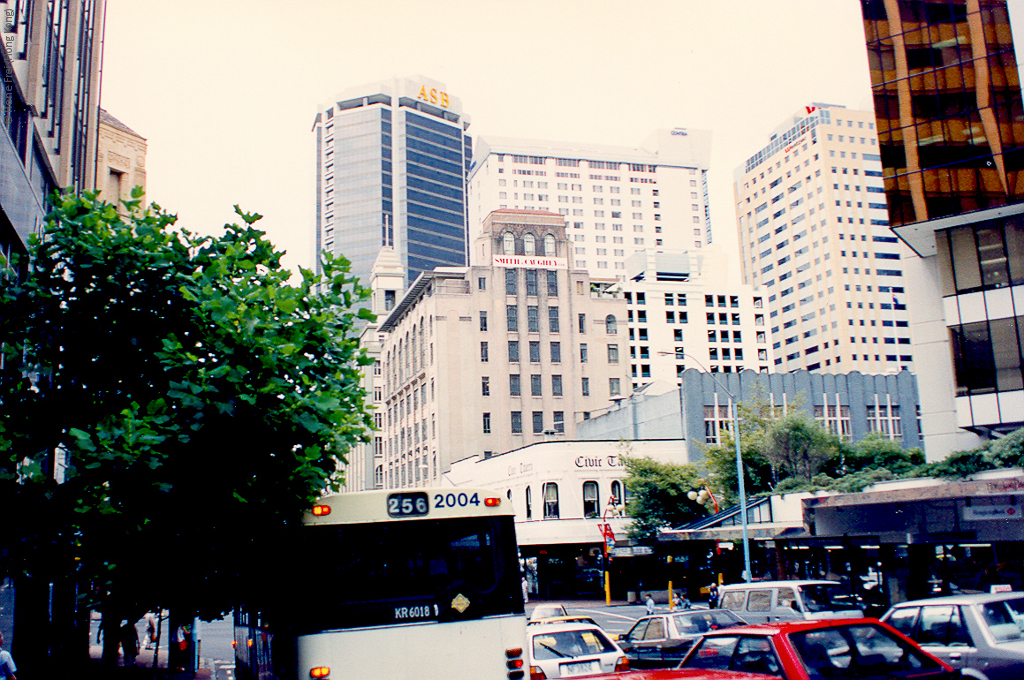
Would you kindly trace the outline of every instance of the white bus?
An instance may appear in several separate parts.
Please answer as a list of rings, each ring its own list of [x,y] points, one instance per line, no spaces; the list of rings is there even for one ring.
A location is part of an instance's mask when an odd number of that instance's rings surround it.
[[[486,489],[449,487],[417,490],[377,491],[326,496],[305,516],[299,537],[275,542],[269,563],[275,565],[251,603],[238,607],[235,616],[236,673],[241,680],[284,680],[370,678],[487,678],[516,680],[524,677],[525,616],[511,502]]]

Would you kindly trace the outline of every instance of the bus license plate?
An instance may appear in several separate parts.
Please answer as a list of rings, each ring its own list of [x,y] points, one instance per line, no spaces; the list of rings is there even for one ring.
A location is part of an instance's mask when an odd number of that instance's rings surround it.
[[[596,674],[601,672],[600,662],[595,660],[585,662],[562,664],[560,668],[561,673],[561,677],[567,677]]]

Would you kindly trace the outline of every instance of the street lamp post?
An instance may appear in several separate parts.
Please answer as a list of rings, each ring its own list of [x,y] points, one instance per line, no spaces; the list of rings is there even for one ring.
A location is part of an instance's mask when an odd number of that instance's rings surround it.
[[[735,453],[738,481],[739,500],[741,519],[744,562],[744,581],[751,582],[751,569],[745,485],[740,442],[740,435],[736,396],[717,378],[715,373],[710,372],[698,361],[691,356],[686,357],[683,352],[659,352],[659,354],[671,355],[679,359],[685,358],[693,362],[715,381],[718,386],[730,397],[731,403],[730,415],[733,423],[733,436],[735,444]]]

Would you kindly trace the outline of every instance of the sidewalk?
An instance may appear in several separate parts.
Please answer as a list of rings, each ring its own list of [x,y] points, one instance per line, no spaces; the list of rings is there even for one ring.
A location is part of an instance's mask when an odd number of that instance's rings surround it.
[[[158,669],[156,677],[171,680],[217,680],[215,669],[209,659],[200,658],[200,668],[194,673],[171,670],[167,669],[168,651],[166,643],[162,641],[159,652]],[[155,649],[141,649],[134,666],[124,666],[124,659],[119,654],[118,667],[110,670],[109,677],[127,680],[131,678],[154,678],[153,667]],[[93,663],[96,674],[88,677],[100,678],[104,677],[100,664],[102,657],[102,644],[90,644],[90,657]]]

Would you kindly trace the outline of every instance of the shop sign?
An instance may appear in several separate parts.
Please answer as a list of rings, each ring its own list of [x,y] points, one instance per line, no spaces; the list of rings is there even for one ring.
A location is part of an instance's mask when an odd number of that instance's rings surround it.
[[[528,268],[559,269],[566,268],[567,264],[566,258],[560,257],[527,256],[511,255],[495,255],[493,258],[493,266],[509,268]]]
[[[1019,504],[997,504],[993,505],[975,505],[963,507],[963,519],[976,521],[989,520],[1019,520],[1024,512],[1024,507]]]

